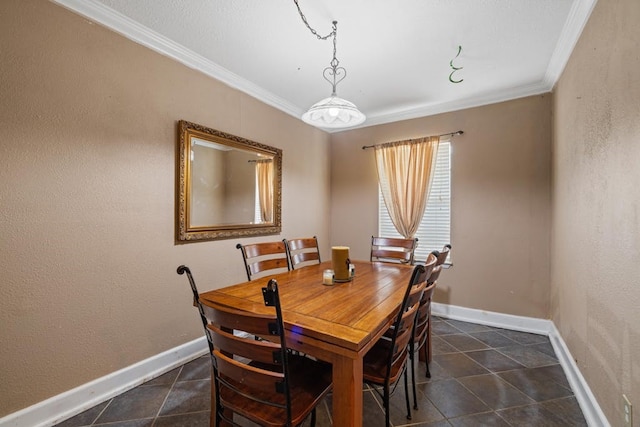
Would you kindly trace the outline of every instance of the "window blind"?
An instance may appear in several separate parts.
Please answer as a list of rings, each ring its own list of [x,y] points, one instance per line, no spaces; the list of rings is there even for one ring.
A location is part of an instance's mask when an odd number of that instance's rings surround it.
[[[450,181],[451,159],[450,153],[451,149],[449,141],[440,141],[436,159],[436,164],[429,197],[426,208],[417,233],[418,246],[415,252],[415,260],[424,262],[431,250],[441,250],[445,244],[450,244],[450,210],[451,188]],[[388,214],[380,189],[379,190],[379,236],[390,237],[402,237],[395,228]]]
[[[258,224],[262,222],[262,220],[261,216],[262,216],[260,203],[259,186],[257,169],[256,168],[255,181],[255,195],[254,200],[255,198],[254,207],[254,220],[256,224]]]

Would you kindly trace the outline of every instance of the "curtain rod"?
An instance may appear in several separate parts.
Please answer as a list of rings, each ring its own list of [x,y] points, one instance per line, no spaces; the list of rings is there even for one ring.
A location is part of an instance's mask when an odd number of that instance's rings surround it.
[[[448,133],[437,135],[435,135],[439,137],[448,136],[456,136],[461,135],[464,133],[461,129],[459,131]],[[363,151],[365,149],[372,148],[376,147],[380,145],[391,144],[393,144],[397,142],[405,142],[403,141],[394,141],[396,142],[387,143],[383,143],[374,145],[364,146],[362,147]],[[410,139],[407,141],[412,141],[416,139]],[[419,139],[421,138],[416,138]]]

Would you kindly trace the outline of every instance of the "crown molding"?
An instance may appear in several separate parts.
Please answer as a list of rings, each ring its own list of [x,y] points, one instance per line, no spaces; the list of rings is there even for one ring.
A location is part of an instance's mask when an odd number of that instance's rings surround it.
[[[94,0],[50,0],[129,39],[215,79],[287,114],[299,119],[304,111],[295,105],[224,68],[104,5]],[[561,75],[597,1],[598,0],[574,0],[542,81],[528,85],[509,88],[470,98],[434,104],[425,104],[406,109],[389,110],[384,112],[367,116],[367,120],[361,125],[347,129],[321,129],[329,134],[377,125],[466,109],[550,92]]]
[[[177,43],[155,32],[135,21],[94,0],[49,0],[109,29],[129,39],[215,79],[231,87],[247,94],[279,110],[298,118],[302,115],[303,111],[289,102],[260,87]]]
[[[548,91],[551,91],[564,71],[564,69],[594,8],[598,0],[574,0],[553,53],[549,62],[543,81],[544,86],[548,88]]]
[[[409,109],[390,111],[379,114],[368,116],[366,122],[359,126],[349,129],[352,129],[412,119],[471,108],[512,100],[520,98],[548,93],[550,90],[541,82],[528,85],[515,87],[496,91],[475,97],[434,104],[427,104]]]

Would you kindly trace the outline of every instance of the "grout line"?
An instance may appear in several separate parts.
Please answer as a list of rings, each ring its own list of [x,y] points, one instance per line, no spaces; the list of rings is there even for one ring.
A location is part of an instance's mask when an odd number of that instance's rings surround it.
[[[419,393],[420,400],[430,402],[433,407],[442,418],[441,421],[448,422],[452,420],[484,414],[493,414],[510,426],[514,426],[501,415],[499,411],[504,411],[516,408],[522,408],[535,405],[541,405],[548,402],[554,402],[572,398],[577,401],[577,397],[571,388],[572,395],[559,397],[542,401],[537,401],[514,384],[513,384],[499,374],[507,372],[539,369],[557,365],[561,367],[558,356],[554,350],[556,362],[549,365],[530,367],[522,365],[519,361],[500,351],[500,347],[495,347],[483,342],[488,347],[484,349],[476,349],[465,351],[461,350],[444,340],[441,334],[434,334],[432,338],[437,338],[442,340],[451,346],[455,351],[439,354],[460,354],[464,355],[476,364],[486,369],[489,373],[437,379],[431,378],[417,384],[427,384],[445,380],[453,380],[460,385],[473,396],[486,405],[489,410],[470,414],[466,414],[450,418],[446,417],[440,410],[418,386],[417,393]],[[491,375],[502,381],[524,395],[532,401],[528,403],[512,406],[505,408],[494,409],[478,395],[466,386],[460,379],[472,377],[483,376],[484,375]],[[522,368],[515,368],[502,371],[494,371],[486,367],[481,363],[470,357],[465,353],[481,350],[493,350],[498,354],[503,356],[523,366]],[[180,377],[185,365],[181,365],[159,409],[156,414],[152,419],[152,426],[157,424],[161,412]],[[382,404],[376,396],[376,392],[374,388],[363,385],[363,393],[369,393],[384,417],[384,409]],[[528,344],[518,342],[506,336],[504,337],[514,342],[511,347],[516,346],[524,348],[542,344],[540,343],[534,343]],[[112,397],[96,417],[90,425],[94,425],[101,416],[113,402]],[[329,422],[333,423],[332,417],[327,400],[326,398],[318,410],[323,407],[328,415]],[[407,427],[420,425],[423,423],[406,420],[410,422],[396,425],[392,424],[398,427]],[[565,384],[556,380],[556,375],[552,375],[550,380],[563,388],[567,388]],[[455,335],[464,335],[476,339],[471,332],[461,331]],[[193,413],[207,412],[205,411],[196,411],[177,415],[183,415]],[[564,420],[564,417],[557,413],[552,411],[553,414]],[[492,327],[493,331],[499,334],[498,327]],[[417,358],[413,363],[421,366]],[[190,381],[199,381],[202,379],[195,379]],[[414,409],[412,407],[412,413],[416,413]],[[444,334],[445,337],[452,334]],[[545,352],[539,352],[548,356]],[[456,329],[454,325],[449,325]],[[442,368],[444,372],[448,371]],[[215,407],[210,409],[214,411]]]
[[[179,377],[183,370],[185,365],[181,365],[179,370],[168,392],[153,419],[152,426],[150,427],[153,427],[155,424],[163,408],[172,392],[174,387],[176,384]]]
[[[112,403],[114,399],[115,398],[111,398],[105,406],[99,413],[95,418],[89,425],[94,425],[101,416]]]

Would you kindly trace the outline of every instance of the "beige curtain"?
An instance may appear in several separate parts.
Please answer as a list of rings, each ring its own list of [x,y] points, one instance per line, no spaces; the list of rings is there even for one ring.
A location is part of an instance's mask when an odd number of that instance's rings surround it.
[[[398,232],[406,238],[414,238],[425,210],[435,166],[439,141],[439,135],[412,140],[383,144],[375,146],[375,154],[379,185],[390,217]]]
[[[273,183],[273,160],[260,160],[256,162],[256,171],[258,187],[258,191],[260,210],[262,222],[268,223],[273,221],[273,196],[274,192]]]

